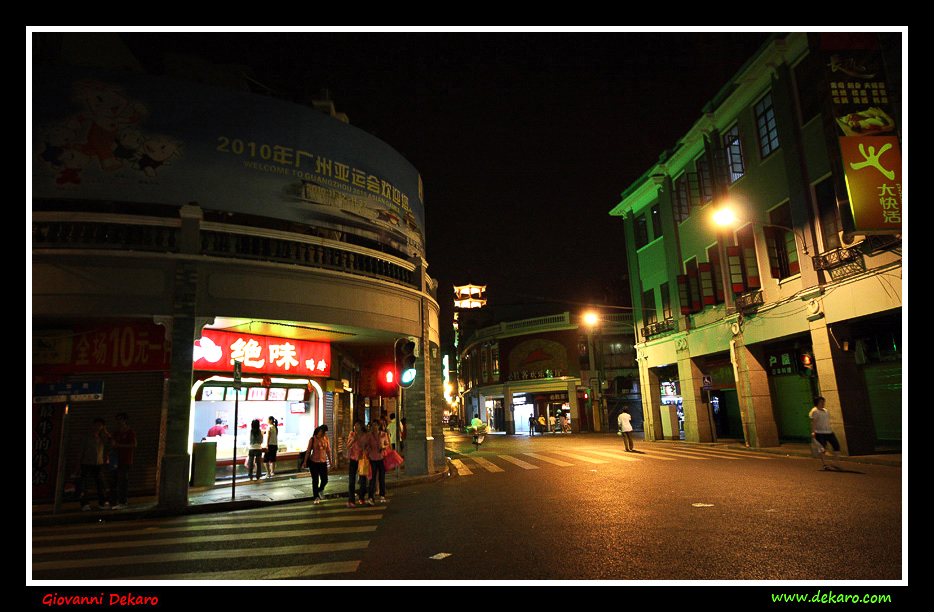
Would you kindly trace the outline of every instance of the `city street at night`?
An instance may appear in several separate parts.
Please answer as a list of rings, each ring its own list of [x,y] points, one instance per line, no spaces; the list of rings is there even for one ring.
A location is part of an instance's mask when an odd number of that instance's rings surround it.
[[[389,489],[386,504],[347,508],[345,496],[331,496],[323,503],[297,502],[258,509],[136,521],[116,521],[33,530],[33,577],[38,580],[202,581],[292,579],[417,581],[422,580],[594,580],[649,581],[899,580],[902,572],[902,467],[841,460],[841,471],[823,471],[819,461],[808,457],[742,450],[730,445],[693,445],[674,442],[637,442],[635,452],[624,452],[620,437],[611,434],[549,435],[532,437],[491,435],[477,451],[468,435],[446,437],[453,474],[435,482]]]

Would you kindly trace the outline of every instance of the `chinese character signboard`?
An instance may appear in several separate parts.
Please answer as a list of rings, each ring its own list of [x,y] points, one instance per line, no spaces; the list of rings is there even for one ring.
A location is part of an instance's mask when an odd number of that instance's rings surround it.
[[[325,377],[330,376],[331,352],[329,343],[317,342],[242,334],[212,330],[204,330],[201,338],[195,342],[193,368],[199,370],[234,372],[234,363],[241,362],[243,376],[259,373]]]
[[[797,353],[793,350],[778,352],[771,352],[766,354],[767,368],[769,375],[773,376],[797,374]]]
[[[840,148],[844,167],[847,190],[856,230],[864,232],[889,232],[896,233],[901,231],[902,211],[901,179],[902,173],[901,156],[897,137],[840,137]]]
[[[889,92],[882,53],[879,49],[878,36],[870,33],[836,33],[821,35],[827,82],[843,165],[848,197],[856,231],[860,233],[901,233],[902,205],[901,189],[902,179],[902,162],[892,97]]]
[[[164,371],[169,368],[170,348],[166,340],[164,327],[154,324],[127,324],[121,325],[78,328],[53,332],[46,332],[33,338],[33,366],[43,374],[65,373],[69,374],[135,371]]]

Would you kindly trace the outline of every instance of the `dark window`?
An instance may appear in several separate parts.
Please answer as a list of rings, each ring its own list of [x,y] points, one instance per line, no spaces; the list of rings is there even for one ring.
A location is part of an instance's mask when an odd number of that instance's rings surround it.
[[[794,67],[794,74],[800,117],[802,124],[806,123],[820,114],[822,87],[825,83],[823,67],[815,54],[810,53]]]
[[[822,238],[823,249],[827,251],[841,247],[839,232],[840,228],[839,212],[832,178],[830,177],[815,185],[815,196],[818,210],[820,230]]]
[[[656,239],[662,236],[662,227],[660,209],[660,205],[657,204],[651,208],[651,213],[652,227],[653,233],[652,240]]]
[[[777,126],[771,92],[765,96],[754,106],[760,154],[764,158],[780,147],[779,142]]]
[[[667,282],[659,286],[662,305],[662,315],[664,320],[672,319],[672,311],[669,287]]]
[[[713,184],[711,171],[709,162],[706,153],[696,160],[696,168],[698,177],[701,205],[708,203],[713,199]]]
[[[674,183],[674,217],[677,222],[681,222],[687,219],[690,215],[690,202],[687,173],[683,173]]]
[[[646,326],[653,324],[657,322],[657,313],[655,303],[655,299],[654,290],[651,289],[643,293],[642,300],[643,311],[644,311],[643,317],[645,325]]]
[[[647,245],[649,241],[645,214],[641,214],[634,219],[634,227],[636,246],[637,249],[641,248]]]

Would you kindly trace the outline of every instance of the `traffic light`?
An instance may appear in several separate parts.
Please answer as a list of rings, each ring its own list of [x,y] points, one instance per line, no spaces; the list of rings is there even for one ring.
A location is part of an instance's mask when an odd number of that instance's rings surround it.
[[[816,367],[813,354],[808,351],[800,353],[799,360],[802,373],[806,376],[814,376]]]
[[[417,373],[415,362],[416,358],[415,352],[416,348],[416,343],[408,339],[398,339],[395,344],[395,367],[398,374],[398,385],[403,388],[409,388],[413,383]]]
[[[381,397],[395,397],[397,394],[397,378],[395,369],[392,365],[387,365],[379,368],[377,378],[377,388]]]

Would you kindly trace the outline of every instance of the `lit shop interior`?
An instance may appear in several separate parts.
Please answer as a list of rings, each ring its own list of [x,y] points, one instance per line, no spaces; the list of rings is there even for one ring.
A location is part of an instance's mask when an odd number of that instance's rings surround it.
[[[324,421],[323,392],[318,382],[310,379],[274,378],[243,378],[240,390],[235,388],[234,378],[227,376],[212,376],[201,380],[197,380],[192,389],[192,417],[188,434],[197,454],[203,443],[214,443],[215,479],[230,478],[236,456],[238,473],[245,473],[244,461],[248,455],[249,437],[252,420],[259,420],[264,436],[264,449],[270,415],[278,421],[278,441],[277,472],[290,471],[297,466],[298,454],[305,450],[315,428]],[[219,419],[224,431],[223,435],[208,437],[208,433]]]

